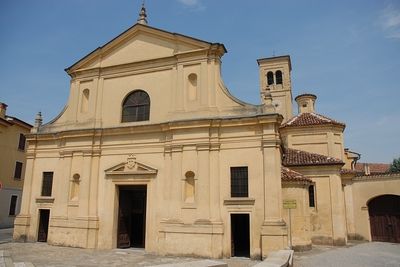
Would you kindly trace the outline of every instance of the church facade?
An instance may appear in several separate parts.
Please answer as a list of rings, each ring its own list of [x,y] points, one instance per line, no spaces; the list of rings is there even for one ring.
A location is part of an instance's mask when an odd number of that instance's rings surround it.
[[[311,94],[298,95],[299,115],[292,117],[291,61],[289,56],[259,59],[261,105],[248,104],[232,96],[225,86],[221,77],[221,58],[226,51],[224,45],[205,41],[148,26],[142,12],[142,19],[128,30],[65,70],[71,77],[71,88],[67,105],[58,117],[43,125],[39,116],[28,139],[27,163],[21,211],[15,221],[14,240],[41,241],[56,245],[103,249],[137,247],[159,254],[194,255],[217,258],[235,256],[258,258],[267,256],[269,252],[290,246],[300,249],[310,249],[312,243],[344,245],[347,241],[346,203],[342,177],[343,167],[352,160],[345,154],[343,138],[344,124],[314,113],[315,96]],[[289,217],[283,203],[288,200],[296,203]]]

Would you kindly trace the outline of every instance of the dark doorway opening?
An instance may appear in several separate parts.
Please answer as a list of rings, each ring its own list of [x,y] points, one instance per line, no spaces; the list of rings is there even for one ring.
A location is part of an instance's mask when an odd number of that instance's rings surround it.
[[[40,209],[39,212],[39,221],[38,238],[38,242],[47,242],[48,232],[49,219],[50,211],[49,209]]]
[[[250,257],[250,231],[249,214],[231,214],[231,255],[241,257]]]
[[[383,195],[375,198],[368,202],[368,209],[370,218],[371,236],[372,241],[391,242],[396,243],[400,243],[400,196],[392,195]]]
[[[119,187],[119,207],[118,224],[117,247],[120,248],[127,248],[132,247],[141,248],[145,248],[146,214],[146,202],[147,188],[144,184],[139,186],[123,186]]]

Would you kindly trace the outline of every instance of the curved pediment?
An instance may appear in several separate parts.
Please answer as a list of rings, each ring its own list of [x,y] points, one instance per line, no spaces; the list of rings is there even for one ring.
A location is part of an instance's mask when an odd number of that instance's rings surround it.
[[[106,170],[105,171],[106,175],[153,175],[157,174],[157,169],[139,162],[136,160],[136,156],[132,154],[130,155],[129,155],[126,161],[121,163]]]

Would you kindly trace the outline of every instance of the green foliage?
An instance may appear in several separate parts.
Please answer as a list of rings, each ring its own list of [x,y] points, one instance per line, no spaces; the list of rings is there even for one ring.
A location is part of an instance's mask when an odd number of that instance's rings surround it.
[[[396,159],[393,159],[393,161],[390,166],[389,171],[393,173],[396,172],[400,172],[400,157]]]

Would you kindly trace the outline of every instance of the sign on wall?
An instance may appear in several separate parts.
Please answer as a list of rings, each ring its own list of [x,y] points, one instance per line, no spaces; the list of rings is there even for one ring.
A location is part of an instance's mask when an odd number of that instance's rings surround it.
[[[297,205],[296,200],[283,200],[283,208],[286,209],[296,209],[297,207]]]

